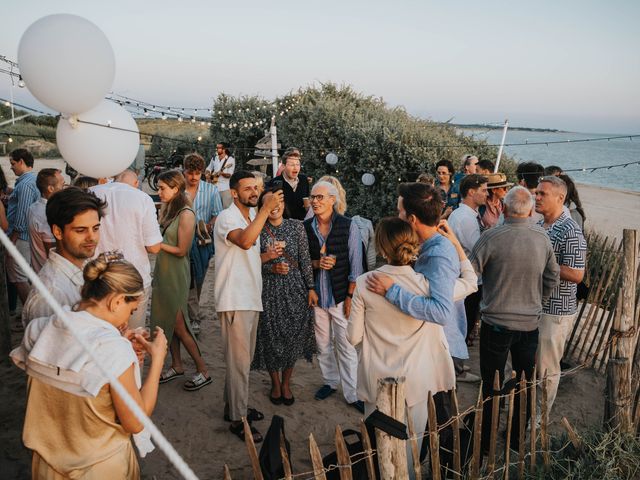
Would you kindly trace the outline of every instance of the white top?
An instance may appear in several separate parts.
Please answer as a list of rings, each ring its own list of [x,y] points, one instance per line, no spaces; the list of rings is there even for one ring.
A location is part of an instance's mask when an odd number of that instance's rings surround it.
[[[220,171],[225,160],[220,160],[217,154],[211,161],[206,170],[214,173]],[[227,156],[228,159],[225,165],[224,169],[221,173],[232,175],[235,169],[235,159],[231,156]],[[220,174],[217,185],[219,192],[230,190],[229,186],[230,178],[226,178]]]
[[[219,214],[215,223],[214,231],[215,253],[215,275],[214,294],[217,312],[249,310],[247,311],[262,311],[262,279],[260,253],[259,237],[250,249],[244,250],[227,239],[229,233],[238,229],[245,229],[249,224],[237,206],[233,203]],[[251,208],[249,215],[252,222],[255,217],[255,211]]]
[[[84,282],[83,278],[82,271],[72,263],[57,253],[55,247],[49,251],[49,258],[45,263],[38,275],[39,278],[47,289],[52,295],[62,306],[67,305],[71,307],[81,300],[80,290]],[[32,288],[29,294],[22,311],[22,322],[25,327],[32,319],[43,317],[49,317],[55,313],[37,289]]]
[[[462,246],[467,256],[470,256],[474,246],[480,237],[479,213],[464,203],[461,203],[458,208],[453,211],[447,220],[449,224]]]
[[[55,243],[55,238],[52,233],[46,217],[46,209],[47,199],[41,197],[38,201],[34,203],[29,207],[28,214],[28,220],[31,251],[31,266],[37,274],[40,271],[47,259],[48,255],[45,247],[45,243]]]
[[[151,268],[145,247],[155,245],[162,242],[162,235],[158,224],[156,209],[152,199],[149,195],[125,183],[114,182],[108,184],[100,185],[90,188],[96,195],[107,202],[106,212],[101,220],[100,233],[100,239],[96,251],[96,255],[107,251],[120,250],[123,254],[125,259],[133,264],[142,276],[145,288],[151,285]]]
[[[426,400],[429,392],[435,393],[452,389],[455,385],[455,371],[443,327],[434,323],[418,320],[404,313],[381,296],[369,291],[366,287],[366,279],[372,272],[357,277],[347,331],[347,339],[354,345],[362,344],[359,356],[357,393],[360,400],[373,403],[376,399],[378,378],[406,376],[406,400],[409,407]],[[429,296],[428,282],[423,275],[414,271],[411,266],[397,266],[385,265],[376,270],[392,277],[394,282],[415,294]]]

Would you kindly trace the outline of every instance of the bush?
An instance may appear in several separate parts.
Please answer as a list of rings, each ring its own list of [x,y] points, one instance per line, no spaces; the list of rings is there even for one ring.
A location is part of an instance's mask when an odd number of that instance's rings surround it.
[[[278,140],[284,149],[295,145],[303,151],[303,172],[315,178],[328,174],[338,176],[347,191],[349,215],[359,214],[374,220],[395,213],[398,183],[402,181],[414,181],[420,172],[434,173],[436,161],[443,159],[451,160],[458,170],[463,154],[472,153],[481,158],[496,158],[498,149],[464,135],[452,126],[414,118],[401,108],[389,108],[382,99],[358,94],[351,88],[328,84],[301,90],[277,100],[275,105],[256,97],[233,98],[226,95],[219,96],[214,103],[214,114],[210,136],[218,141],[227,141],[235,147],[234,153],[240,166],[252,157],[255,144],[266,132],[267,124],[243,126],[261,111],[275,114],[278,128]],[[515,162],[504,157],[501,170],[512,176],[515,171]],[[361,181],[363,173],[372,173],[376,179],[373,186],[367,187]],[[330,167],[324,159],[329,152],[335,152],[339,158],[338,164]]]

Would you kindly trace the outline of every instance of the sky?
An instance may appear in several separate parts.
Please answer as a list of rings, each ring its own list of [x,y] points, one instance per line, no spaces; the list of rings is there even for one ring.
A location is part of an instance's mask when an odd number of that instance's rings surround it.
[[[4,23],[0,31],[0,54],[16,61],[20,36],[33,21],[53,13],[70,13],[82,16],[98,25],[111,41],[117,62],[113,92],[153,103],[175,106],[208,108],[220,92],[232,95],[260,95],[270,99],[296,89],[325,82],[348,85],[360,92],[382,98],[391,106],[403,106],[410,113],[423,118],[458,123],[496,123],[509,119],[510,125],[596,133],[640,133],[640,27],[640,1],[548,1],[526,2],[500,1],[395,1],[325,0],[321,2],[281,1],[129,1],[6,0],[2,1]],[[15,101],[31,106],[40,105],[25,89],[14,88]],[[11,84],[7,76],[0,74],[0,97],[7,98]]]

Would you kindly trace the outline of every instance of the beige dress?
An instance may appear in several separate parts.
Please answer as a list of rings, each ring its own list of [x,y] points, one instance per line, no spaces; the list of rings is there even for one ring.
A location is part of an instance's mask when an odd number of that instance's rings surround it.
[[[135,480],[140,478],[139,466],[131,442],[131,437],[118,422],[111,396],[109,384],[104,385],[96,397],[83,397],[68,393],[30,376],[28,383],[28,398],[23,435],[23,441],[26,447],[33,450],[32,467],[32,479],[37,480],[60,480],[64,479],[95,480],[107,479],[114,480]]]

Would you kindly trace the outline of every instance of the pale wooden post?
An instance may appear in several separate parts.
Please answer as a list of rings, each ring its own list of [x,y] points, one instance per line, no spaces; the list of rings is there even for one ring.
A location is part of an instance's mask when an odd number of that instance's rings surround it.
[[[232,480],[231,477],[229,468],[227,464],[225,462],[223,469],[223,479],[226,480]]]
[[[459,423],[459,406],[457,396],[456,388],[453,388],[451,392],[451,398],[453,414],[453,421],[452,425],[453,431],[453,458],[454,480],[461,480],[462,476],[461,453]]]
[[[622,281],[621,292],[618,297],[619,311],[614,318],[612,333],[621,335],[613,342],[607,370],[607,383],[605,399],[605,425],[612,429],[616,429],[623,433],[631,433],[633,429],[633,423],[631,417],[631,401],[632,397],[631,384],[631,365],[633,360],[635,336],[632,331],[636,327],[635,308],[637,258],[637,230],[624,229],[623,234],[623,252],[624,258],[622,270]]]
[[[366,456],[366,466],[369,480],[376,480],[375,467],[373,461],[374,452],[373,452],[369,435],[367,428],[364,422],[361,417],[360,422],[360,429],[362,437],[363,448],[363,452]]]
[[[420,452],[418,448],[418,444],[417,437],[411,416],[408,412],[407,414],[407,424],[409,439],[412,455],[412,464],[416,479],[420,479],[422,477],[421,472],[420,456]],[[420,431],[420,435],[424,435],[424,431]],[[409,410],[408,405],[407,407],[407,413]]]
[[[255,480],[264,480],[260,466],[258,456],[254,442],[253,437],[250,426],[246,418],[247,417],[242,417],[243,424],[244,426],[245,442],[248,452]]]
[[[505,467],[504,476],[504,480],[508,480],[509,478],[510,449],[510,444],[514,411],[515,388],[509,392],[509,404],[507,422],[506,439],[505,454],[504,469]],[[512,371],[512,380],[516,377],[515,371]]]
[[[524,370],[521,375],[519,386],[519,433],[518,431],[519,438],[518,479],[524,479],[526,445],[525,441],[526,431],[526,420],[527,398],[527,382]],[[536,421],[532,418],[532,422]]]
[[[284,480],[292,480],[293,478],[291,466],[286,446],[284,434],[281,430],[280,435],[280,452],[283,465],[284,475]]]
[[[335,442],[337,458],[340,480],[353,480],[349,453],[340,426],[336,426],[335,431]]]
[[[582,448],[582,442],[580,438],[576,432],[570,424],[567,418],[563,417],[561,420],[561,423],[567,432],[568,436],[574,447],[576,451],[580,452]]]
[[[398,439],[376,428],[378,460],[381,478],[385,480],[389,479],[402,480],[408,479],[408,470],[406,448],[406,442]],[[404,377],[398,378],[387,378],[378,380],[378,388],[376,404],[377,408],[383,413],[403,423],[406,419],[404,385]]]
[[[531,455],[530,472],[534,474],[536,467],[536,456],[537,434],[537,422],[536,418],[537,414],[537,388],[536,384],[537,374],[537,367],[534,366],[532,382],[530,389],[531,420],[530,421],[531,427],[530,436],[530,453]]]
[[[429,432],[430,452],[431,462],[432,480],[441,480],[439,449],[439,441],[437,423],[437,418],[434,401],[430,391],[428,397],[428,416]]]
[[[500,413],[500,395],[497,393],[500,389],[499,371],[496,371],[494,375],[492,405],[492,413],[491,424],[490,439],[487,468],[487,472],[490,478],[493,478],[493,474],[495,469],[495,460],[497,435]]]
[[[309,446],[310,456],[313,468],[314,476],[315,480],[326,480],[326,476],[323,463],[322,461],[322,457],[312,433],[309,436]]]
[[[473,449],[472,458],[469,469],[470,469],[470,476],[471,480],[475,480],[479,478],[480,466],[482,460],[481,445],[482,422],[483,410],[482,381],[479,388],[478,396],[476,404],[474,421],[473,442]]]
[[[541,403],[541,421],[540,425],[541,435],[541,444],[543,460],[545,471],[548,471],[550,464],[549,442],[548,429],[548,419],[547,384],[548,380],[547,371],[545,371],[542,382]],[[531,417],[531,423],[535,422],[535,418]]]

